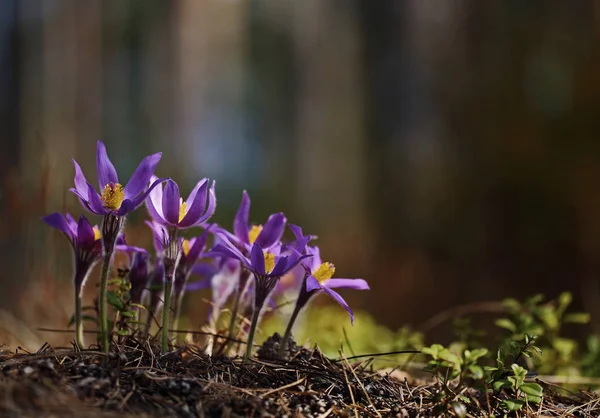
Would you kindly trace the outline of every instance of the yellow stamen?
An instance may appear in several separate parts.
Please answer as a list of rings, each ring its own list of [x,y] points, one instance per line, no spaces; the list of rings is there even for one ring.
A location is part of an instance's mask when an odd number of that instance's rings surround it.
[[[335,272],[335,266],[331,263],[325,262],[320,265],[312,275],[318,280],[321,284],[332,278],[332,277]]]
[[[190,244],[189,240],[185,239],[184,238],[182,246],[183,250],[183,253],[186,257],[189,253],[190,249]]]
[[[102,236],[100,231],[98,227],[99,226],[94,226],[93,229],[94,235],[94,239],[95,241],[100,240]]]
[[[180,222],[183,220],[187,213],[187,206],[185,201],[184,203],[181,199],[180,203],[179,220],[178,222]]]
[[[263,228],[263,226],[261,225],[254,225],[249,232],[248,236],[250,244],[254,244],[254,243],[261,232]]]
[[[268,252],[264,252],[265,268],[265,270],[267,274],[272,272],[275,266],[275,255]]]
[[[113,210],[117,210],[120,208],[123,201],[125,197],[124,190],[123,186],[119,183],[109,183],[103,189],[101,194],[101,198],[104,207]]]

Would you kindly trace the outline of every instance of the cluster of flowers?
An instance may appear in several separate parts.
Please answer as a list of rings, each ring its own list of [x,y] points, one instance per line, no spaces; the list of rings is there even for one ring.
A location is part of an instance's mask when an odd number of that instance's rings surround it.
[[[130,297],[133,304],[142,304],[144,290],[152,289],[148,308],[151,313],[162,309],[162,348],[165,352],[169,347],[169,323],[176,329],[183,296],[186,290],[212,287],[214,308],[220,308],[233,295],[230,337],[233,331],[238,309],[245,299],[250,301],[252,316],[246,347],[246,360],[251,354],[253,338],[263,308],[283,276],[293,271],[298,272],[299,293],[281,347],[285,348],[298,314],[311,298],[319,292],[327,293],[349,312],[352,323],[354,318],[352,311],[342,297],[333,288],[369,289],[368,284],[362,279],[333,278],[335,265],[321,260],[318,247],[309,245],[315,236],[305,235],[300,227],[287,224],[296,239],[284,245],[281,240],[288,221],[283,213],[272,214],[262,226],[249,224],[250,199],[245,190],[233,224],[233,232],[209,221],[216,208],[215,183],[205,178],[198,182],[184,202],[177,183],[169,178],[156,178],[154,171],[161,158],[161,153],[151,155],[142,160],[125,186],[120,183],[116,171],[107,154],[104,144],[98,140],[96,161],[99,186],[98,192],[87,180],[79,164],[73,159],[75,169],[74,188],[70,189],[89,212],[103,217],[101,227],[93,226],[83,214],[77,222],[70,214],[54,213],[43,218],[46,223],[62,232],[70,242],[74,255],[74,284],[76,343],[83,348],[83,334],[81,296],[87,278],[95,263],[102,260],[99,302],[100,341],[104,352],[109,350],[111,333],[107,318],[107,285],[114,253],[120,251],[127,253],[130,262],[128,279],[131,285]],[[144,249],[127,244],[122,230],[127,215],[144,203],[151,218],[147,223],[153,233],[156,258],[153,268],[149,269],[149,253]],[[194,238],[184,238],[182,232],[193,227],[202,227],[203,233]],[[187,283],[192,274],[204,275],[205,279],[199,282]],[[213,245],[207,250],[209,240]],[[171,323],[172,310],[175,314]]]

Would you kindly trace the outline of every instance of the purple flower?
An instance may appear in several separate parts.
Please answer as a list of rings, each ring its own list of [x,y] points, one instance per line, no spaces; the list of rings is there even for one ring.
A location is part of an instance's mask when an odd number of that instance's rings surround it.
[[[307,253],[313,257],[303,262],[307,274],[305,290],[310,296],[317,292],[322,291],[330,296],[344,308],[349,313],[352,324],[354,320],[354,314],[346,302],[337,292],[331,289],[342,288],[347,288],[359,290],[369,290],[368,284],[364,279],[332,278],[335,272],[335,268],[333,264],[328,262],[322,262],[319,249],[318,247],[307,247]]]
[[[83,214],[77,223],[68,213],[64,216],[59,213],[54,213],[42,218],[44,222],[62,232],[70,242],[73,250],[75,264],[74,279],[74,301],[75,312],[74,316],[76,343],[80,347],[84,347],[83,327],[81,297],[83,288],[93,265],[102,257],[103,248],[101,235],[97,226],[92,226]]]
[[[138,247],[128,245],[125,241],[124,237],[120,237],[117,241],[115,248],[116,251],[126,252],[129,260],[129,269],[128,278],[131,284],[130,295],[131,302],[135,304],[142,304],[143,300],[143,291],[148,287],[149,277],[150,279],[148,261],[149,263],[149,254],[145,249]]]
[[[157,153],[144,158],[134,172],[125,187],[120,183],[115,169],[107,154],[106,149],[102,141],[98,141],[96,161],[99,187],[100,193],[88,182],[79,164],[73,159],[75,170],[75,188],[70,189],[79,199],[84,207],[91,212],[100,215],[112,214],[121,217],[131,212],[141,204],[153,188],[167,179],[158,179],[146,189],[148,183],[154,172],[156,166],[160,160],[162,153]]]
[[[173,181],[169,179],[165,182],[164,187],[157,187],[151,190],[146,201],[146,205],[149,213],[154,220],[168,226],[183,229],[200,225],[208,220],[214,213],[216,205],[215,186],[214,180],[209,189],[209,180],[205,178],[198,182],[185,202],[180,196],[179,186]],[[157,178],[153,175],[152,180],[157,182]]]
[[[207,241],[209,229],[204,232],[204,233],[197,237],[189,239],[179,238],[179,245],[181,249],[181,257],[178,264],[178,269],[182,270],[187,275],[191,274],[192,269],[197,261],[204,255],[204,249]],[[153,241],[155,249],[159,257],[163,257],[166,249],[170,246],[170,237],[168,227],[161,223],[156,221],[145,221],[152,231],[153,237]]]
[[[279,243],[284,232],[287,220],[283,213],[277,213],[270,216],[264,225],[258,225],[250,226],[249,222],[250,206],[250,199],[247,192],[243,191],[242,200],[235,217],[233,227],[234,234],[216,225],[213,229],[215,233],[223,235],[241,251],[246,255],[250,254],[253,243],[257,243],[262,249],[269,249]]]
[[[63,215],[57,212],[49,215],[42,218],[44,222],[62,232],[68,240],[73,248],[75,264],[75,283],[76,291],[80,293],[84,285],[88,274],[91,268],[102,256],[102,244],[100,231],[97,226],[92,226],[85,216],[81,215],[77,223],[70,214]]]
[[[239,260],[243,266],[253,273],[258,278],[266,279],[269,278],[278,278],[285,274],[310,255],[302,255],[296,251],[289,253],[286,251],[282,251],[282,245],[278,244],[273,246],[268,249],[264,249],[256,242],[252,245],[249,257],[245,256],[225,235],[218,235],[221,241],[210,251],[209,255],[221,255]]]

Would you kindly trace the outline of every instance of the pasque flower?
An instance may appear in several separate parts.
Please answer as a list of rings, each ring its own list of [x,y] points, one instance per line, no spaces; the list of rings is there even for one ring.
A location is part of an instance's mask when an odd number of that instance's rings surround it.
[[[255,242],[262,248],[267,250],[279,243],[284,232],[287,220],[283,213],[277,213],[270,216],[264,225],[249,225],[251,200],[248,194],[244,189],[241,202],[233,222],[233,233],[215,224],[211,226],[215,240],[216,247],[225,236],[229,244],[233,245],[246,257],[250,256],[252,247]],[[244,291],[249,287],[248,279],[251,273],[248,269],[241,269],[241,262],[237,254],[233,258],[228,252],[223,259],[231,267],[236,263],[240,264],[240,268],[235,269],[235,274],[225,274],[219,277],[224,280],[235,280],[230,286],[220,285],[219,299],[224,301],[229,297],[230,293],[234,293],[234,297],[228,335],[224,349],[228,346],[235,333],[237,317]],[[215,289],[213,285],[213,294]]]
[[[246,360],[250,357],[254,335],[260,314],[265,301],[281,277],[292,269],[305,258],[310,257],[310,254],[302,254],[306,245],[312,237],[301,237],[294,243],[294,247],[283,247],[280,242],[272,245],[268,248],[264,248],[255,240],[251,248],[249,257],[242,253],[235,244],[224,234],[218,234],[220,241],[211,251],[211,253],[219,254],[239,260],[246,269],[253,273],[255,279],[254,310],[247,343],[245,358]],[[285,220],[284,214],[275,214],[270,218],[281,217]]]
[[[349,313],[351,322],[353,325],[354,317],[353,311],[339,293],[333,290],[337,288],[347,288],[359,290],[369,290],[368,284],[364,279],[337,278],[333,278],[335,271],[335,266],[331,263],[322,261],[319,248],[310,246],[306,248],[306,254],[312,257],[303,260],[302,265],[305,270],[305,275],[295,307],[283,337],[281,348],[281,356],[285,352],[293,326],[298,315],[301,310],[315,294],[322,292],[328,294],[337,302]]]
[[[176,295],[176,313],[173,326],[177,325],[181,300],[189,274],[189,270],[203,250],[206,240],[206,236],[200,241],[192,243],[186,240],[182,240],[179,235],[181,230],[202,225],[213,215],[216,207],[215,182],[209,187],[209,179],[203,179],[196,184],[185,203],[181,197],[178,185],[172,180],[168,179],[162,187],[158,187],[151,191],[146,201],[146,206],[150,215],[154,219],[155,241],[159,238],[162,249],[163,262],[165,270],[165,296],[163,313],[162,344],[163,351],[168,350],[168,329],[170,310],[171,289],[175,285]],[[187,262],[186,244],[191,256],[192,262]],[[178,268],[182,258],[184,263],[182,269]]]
[[[157,179],[147,188],[149,180],[153,175],[156,167],[163,153],[158,153],[145,157],[128,180],[124,187],[119,181],[117,173],[107,154],[105,146],[102,141],[98,141],[96,160],[99,188],[99,192],[88,182],[79,164],[73,159],[75,170],[75,188],[70,189],[80,200],[83,206],[91,212],[100,215],[113,214],[119,216],[124,216],[140,206],[151,190],[166,179]]]
[[[149,213],[154,220],[168,226],[184,229],[200,225],[207,221],[214,213],[216,207],[215,182],[209,187],[209,180],[205,178],[198,182],[189,195],[186,201],[181,198],[178,185],[172,180],[168,180],[164,183],[164,187],[157,187],[150,191],[146,204]],[[152,179],[156,181],[155,175]]]
[[[129,261],[127,277],[131,285],[130,294],[130,301],[132,304],[143,305],[143,291],[148,288],[149,276],[149,255],[147,251],[140,247],[129,245],[126,242],[124,236],[121,235],[118,239],[115,248],[116,251],[124,252],[127,256]]]
[[[53,213],[42,218],[44,222],[62,232],[68,240],[72,247],[74,256],[74,282],[75,312],[76,342],[80,347],[84,347],[81,299],[82,291],[89,273],[94,265],[102,256],[102,250],[101,235],[97,226],[92,226],[84,215],[80,216],[79,221],[75,221],[70,214]]]
[[[182,299],[186,290],[186,285],[197,261],[202,257],[208,236],[208,231],[198,236],[187,240],[179,236],[177,246],[181,249],[179,259],[176,268],[174,278],[172,283],[174,292],[175,302],[175,318],[173,322],[173,327],[176,328],[180,313]],[[168,227],[159,222],[153,221],[147,221],[146,223],[152,230],[154,246],[159,257],[164,258],[167,250],[170,246],[171,235]],[[166,277],[169,281],[172,277]]]
[[[74,160],[75,172],[75,188],[70,189],[79,199],[83,206],[92,213],[104,216],[102,225],[103,263],[101,277],[99,302],[100,308],[100,315],[101,339],[103,351],[108,353],[109,347],[109,335],[107,315],[107,287],[109,270],[116,240],[123,226],[126,215],[138,207],[144,200],[151,190],[166,179],[157,179],[148,187],[148,183],[153,174],[162,154],[157,153],[144,158],[134,172],[125,186],[120,183],[114,166],[108,157],[103,141],[98,141],[96,158],[99,192],[88,182],[79,164]]]

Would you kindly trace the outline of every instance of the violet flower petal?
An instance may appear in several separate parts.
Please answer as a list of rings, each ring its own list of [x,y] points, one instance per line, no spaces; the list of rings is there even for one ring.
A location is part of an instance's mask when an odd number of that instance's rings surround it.
[[[206,177],[198,182],[197,183],[190,193],[188,197],[185,202],[188,208],[190,207],[195,199],[196,195],[197,194],[199,189],[206,183],[209,181]]]
[[[118,216],[124,216],[131,212],[132,212],[136,209],[137,205],[134,201],[129,199],[125,199],[121,204],[117,213]]]
[[[160,178],[158,179],[148,187],[149,188],[137,197],[131,200],[133,202],[134,206],[134,207],[138,207],[147,197],[152,190],[160,184],[168,180],[170,180],[171,179],[167,177],[165,178]]]
[[[224,257],[233,258],[238,260],[247,266],[251,265],[250,264],[250,260],[244,256],[241,252],[234,247],[221,244],[218,244],[212,248],[209,252],[205,252],[204,255],[206,257]]]
[[[222,246],[226,247],[229,251],[234,253],[236,255],[232,258],[236,258],[244,263],[250,264],[250,260],[229,240],[225,236],[221,234],[216,234],[217,237],[220,241]],[[216,248],[218,245],[214,247]]]
[[[306,285],[306,292],[310,292],[314,290],[318,290],[322,288],[321,285],[315,277],[311,275],[310,274],[307,278]]]
[[[260,275],[266,275],[265,266],[265,262],[263,250],[261,248],[257,243],[254,243],[252,247],[250,256],[251,266],[256,273]]]
[[[369,290],[370,288],[368,284],[365,280],[361,279],[341,278],[331,278],[325,282],[323,286],[331,289],[338,288],[346,288],[358,290]]]
[[[75,236],[74,231],[72,231],[65,217],[60,213],[56,212],[42,218],[43,221],[50,226],[60,231],[65,234],[70,241],[73,241]]]
[[[194,197],[194,199],[191,204],[187,209],[187,212],[184,218],[179,223],[180,228],[187,228],[191,226],[196,224],[204,212],[207,204],[206,201],[209,182],[207,181],[202,184],[197,192]]]
[[[208,235],[208,231],[205,231],[203,234],[196,238],[191,246],[187,255],[187,259],[191,262],[195,262],[199,258],[203,251],[207,240]]]
[[[218,270],[214,265],[204,262],[197,262],[191,267],[190,274],[204,277],[209,278],[216,274]]]
[[[287,220],[284,214],[280,212],[281,213],[272,214],[264,225],[262,230],[256,239],[256,243],[260,245],[261,248],[267,249],[275,244],[280,241],[285,229],[285,225]]]
[[[100,192],[108,183],[119,183],[118,178],[116,170],[109,158],[107,154],[106,148],[102,141],[98,140],[97,145],[96,161],[98,177],[99,187]]]
[[[250,208],[251,202],[248,193],[244,189],[242,199],[234,220],[233,230],[239,241],[245,244],[249,244],[249,218]]]
[[[208,206],[204,213],[196,223],[197,226],[205,222],[214,214],[216,207],[215,183],[214,180],[208,192]]]
[[[170,225],[174,225],[178,224],[179,219],[180,203],[180,195],[179,188],[176,182],[172,180],[167,180],[164,186],[163,193],[162,208],[164,216],[166,220]]]
[[[269,275],[276,276],[280,276],[284,274],[288,269],[286,268],[288,263],[288,257],[284,256],[285,257],[280,257],[273,269],[269,274]]]
[[[147,209],[151,217],[155,220],[164,222],[164,217],[162,211],[162,205],[163,187],[153,187],[149,193],[145,201]],[[150,180],[153,184],[158,178],[157,176],[153,175]]]
[[[350,316],[351,324],[353,325],[354,320],[354,316],[353,312],[349,306],[343,298],[336,292],[326,287],[322,287],[322,290],[333,298],[348,312]]]
[[[88,182],[80,166],[75,159],[71,159],[74,165],[75,171],[74,182],[76,191],[77,191],[80,198],[84,200],[88,200],[88,188],[87,186]]]
[[[104,215],[110,212],[110,210],[104,207],[103,203],[100,197],[96,192],[93,186],[89,183],[87,183],[88,191],[88,196],[87,200],[88,206],[92,212],[100,215]]]
[[[85,216],[81,215],[79,219],[77,231],[77,237],[79,245],[84,248],[89,248],[93,246],[95,242],[95,236],[94,231],[91,225]]]
[[[145,190],[144,189],[148,184],[162,156],[162,152],[159,152],[146,157],[142,160],[131,176],[124,189],[125,198],[131,199],[136,197]]]

